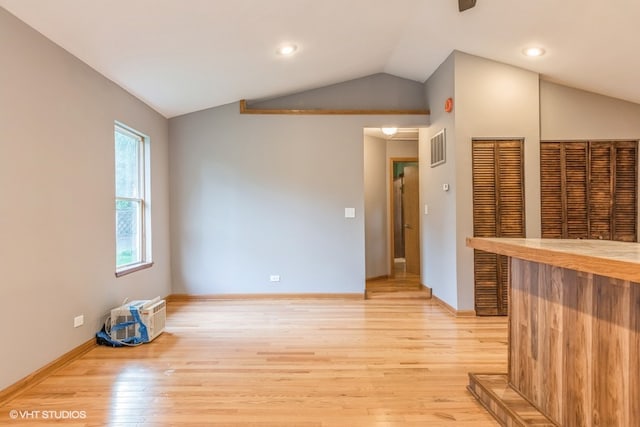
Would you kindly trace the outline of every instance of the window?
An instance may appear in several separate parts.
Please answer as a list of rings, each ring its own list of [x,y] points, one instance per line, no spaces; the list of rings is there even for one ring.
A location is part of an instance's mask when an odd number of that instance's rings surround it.
[[[148,195],[148,138],[116,122],[115,129],[115,223],[116,245],[116,276],[132,272],[151,265],[150,240],[150,215]]]

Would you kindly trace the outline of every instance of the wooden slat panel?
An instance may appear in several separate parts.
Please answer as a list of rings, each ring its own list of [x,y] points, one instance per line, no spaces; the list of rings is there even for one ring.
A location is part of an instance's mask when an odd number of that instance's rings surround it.
[[[558,425],[571,426],[637,426],[640,421],[640,405],[637,398],[640,387],[639,373],[640,365],[640,284],[529,261],[512,258],[512,282],[513,309],[510,318],[509,380],[518,391]]]
[[[563,411],[563,406],[555,394],[545,392],[545,390],[562,390],[562,357],[564,344],[562,340],[563,332],[563,322],[562,293],[564,289],[562,282],[562,271],[558,268],[548,268],[548,266],[540,266],[538,279],[539,283],[540,295],[538,314],[539,318],[540,348],[539,358],[540,368],[538,372],[540,395],[540,406],[544,408],[557,419],[562,419]]]
[[[497,294],[497,315],[508,315],[509,299],[509,258],[505,256],[499,255],[497,257],[497,275],[498,279]]]
[[[525,315],[528,317],[528,329],[529,335],[527,340],[524,340],[527,348],[526,352],[530,357],[528,386],[530,387],[528,396],[539,406],[541,400],[540,375],[541,371],[540,360],[540,350],[539,346],[541,341],[540,332],[539,300],[540,288],[538,281],[539,271],[542,266],[536,263],[526,263],[524,270],[525,275],[524,278],[529,310]]]
[[[496,221],[497,213],[496,209],[495,162],[495,143],[492,141],[474,141],[472,154],[473,186],[473,202],[474,236],[481,237],[492,237],[496,236]]]
[[[525,233],[523,169],[523,141],[499,141],[496,145],[496,158],[497,207],[498,211],[496,237],[524,237]],[[497,312],[501,315],[508,315],[509,264],[507,257],[499,256],[498,260]]]
[[[497,230],[496,174],[495,141],[474,141],[472,147],[473,195],[473,214],[474,236],[490,237],[496,236]],[[478,315],[498,315],[497,290],[498,286],[497,255],[479,251],[474,251],[474,276],[475,298],[475,310]]]
[[[472,146],[473,184],[473,199],[474,237],[525,237],[524,207],[523,164],[523,142],[519,140],[483,141],[474,140]],[[476,252],[474,260],[476,299],[476,314],[481,315],[507,315],[509,302],[508,290],[509,270],[507,258],[494,256],[490,259],[485,255],[480,255]]]
[[[541,147],[541,215],[542,237],[547,238],[589,238],[587,182],[588,171],[587,162],[588,142],[542,142]]]
[[[629,291],[630,283],[624,281],[601,276],[594,276],[593,281],[594,302],[593,307],[593,315],[602,321],[594,322],[593,333],[593,372],[594,378],[592,386],[592,408],[594,425],[605,426],[625,426],[638,425],[630,422],[628,409],[629,405],[628,369],[629,353]],[[630,380],[637,381],[637,377]]]
[[[521,280],[524,263],[517,258],[509,257],[510,263],[510,273],[509,296],[510,300],[509,311],[509,328],[508,333],[510,353],[512,348],[518,347],[520,335],[517,332],[513,319],[522,319],[521,306],[520,302],[522,301],[520,286],[514,286]],[[513,358],[509,353],[508,362],[509,383],[514,383],[513,374],[520,371],[520,358]]]
[[[612,159],[613,151],[611,142],[592,142],[589,154],[589,168],[590,172],[589,189],[589,199],[590,239],[611,240],[611,222],[613,197],[612,174]]]
[[[628,142],[618,142],[615,146],[614,197],[613,204],[613,215],[612,222],[613,240],[633,242],[637,240],[637,142]]]
[[[637,241],[637,141],[584,141],[580,142],[541,142],[541,216],[542,238],[583,238],[628,241]]]
[[[565,221],[563,215],[564,210],[562,180],[563,174],[561,162],[562,157],[561,153],[562,143],[542,143],[540,147],[541,184],[541,229],[543,238],[564,238],[563,227]]]
[[[510,319],[510,380],[517,390],[538,408],[542,408],[544,413],[551,419],[557,422],[562,419],[563,403],[561,397],[562,385],[563,325],[562,290],[562,269],[512,258],[511,270],[514,278],[512,290],[513,295]]]
[[[591,409],[593,376],[592,349],[592,325],[591,310],[593,303],[592,280],[590,275],[573,270],[556,268],[561,272],[563,284],[563,329],[567,333],[563,335],[564,347],[562,366],[563,373],[562,396],[563,415],[561,424],[568,426],[593,426]]]
[[[478,315],[498,315],[497,296],[497,255],[490,253],[476,250],[474,253],[474,265],[475,297],[475,310]]]
[[[529,271],[528,267],[529,263],[512,257],[511,262],[512,268],[511,272],[512,276],[511,291],[513,309],[509,319],[509,361],[510,365],[509,372],[509,377],[510,381],[518,391],[531,389],[529,372],[531,368],[531,357],[528,344],[530,335],[529,322],[530,306],[529,308],[530,295],[528,287],[528,283],[525,279]]]
[[[588,143],[585,142],[563,143],[563,158],[565,175],[564,178],[564,197],[565,203],[564,208],[566,220],[564,238],[589,238],[588,204],[587,187],[587,161]]]
[[[640,309],[640,285],[633,282],[630,288],[629,305],[627,309],[630,314],[629,358],[630,357],[629,363],[628,378],[640,379]],[[631,398],[629,410],[629,419],[640,416],[640,399],[636,397],[640,396],[640,380],[635,381],[630,381],[629,390],[629,395]]]
[[[523,149],[521,141],[500,141],[497,145],[497,180],[498,220],[497,237],[524,237],[524,205],[523,182]]]

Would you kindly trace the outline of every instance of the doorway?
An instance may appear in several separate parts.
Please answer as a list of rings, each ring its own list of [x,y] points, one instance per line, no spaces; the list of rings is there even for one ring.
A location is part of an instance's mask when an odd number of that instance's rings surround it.
[[[379,128],[364,128],[365,243],[365,299],[431,299],[431,291],[420,283],[420,238],[418,198],[419,194],[418,164],[419,152],[419,130],[415,128],[398,129],[394,136],[384,136]]]
[[[390,200],[390,268],[391,276],[395,278],[420,278],[420,249],[419,208],[419,166],[417,158],[390,158],[390,184],[389,188]]]

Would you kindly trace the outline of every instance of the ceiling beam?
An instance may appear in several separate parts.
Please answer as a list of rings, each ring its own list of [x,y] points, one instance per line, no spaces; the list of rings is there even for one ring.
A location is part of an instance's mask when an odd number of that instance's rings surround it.
[[[293,115],[429,115],[430,111],[426,109],[404,110],[406,109],[383,109],[379,110],[371,109],[255,109],[247,107],[246,100],[240,100],[240,114],[263,114],[282,115],[286,114]]]

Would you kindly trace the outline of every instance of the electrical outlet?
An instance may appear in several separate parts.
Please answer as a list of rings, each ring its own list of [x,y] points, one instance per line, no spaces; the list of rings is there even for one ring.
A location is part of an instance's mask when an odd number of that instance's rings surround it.
[[[270,282],[279,282],[280,280],[280,275],[270,275]]]
[[[74,328],[76,328],[82,326],[84,323],[84,317],[83,315],[79,315],[74,318]]]

